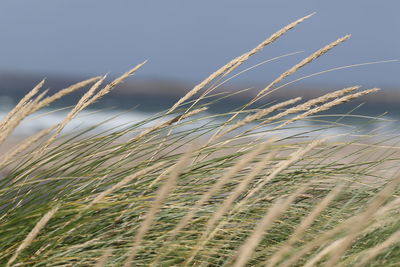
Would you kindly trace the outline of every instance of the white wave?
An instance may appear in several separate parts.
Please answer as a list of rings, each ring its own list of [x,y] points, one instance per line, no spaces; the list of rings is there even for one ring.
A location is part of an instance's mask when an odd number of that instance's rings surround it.
[[[81,112],[78,116],[69,123],[63,131],[68,132],[78,129],[84,129],[99,124],[98,130],[103,130],[121,126],[140,122],[149,118],[154,114],[137,111],[124,112],[118,111],[94,111],[87,110]],[[64,111],[55,111],[51,109],[44,109],[36,113],[25,118],[21,124],[16,129],[14,133],[17,135],[27,136],[61,122],[65,119],[68,114],[68,110]],[[3,118],[8,113],[1,110],[0,115]]]
[[[314,138],[329,136],[333,138],[342,138],[358,132],[360,134],[377,131],[381,132],[395,129],[397,124],[379,121],[368,124],[368,129],[362,129],[356,125],[347,127],[333,127],[320,131],[312,131],[323,127],[309,121],[299,121],[294,123],[289,127],[278,131],[272,130],[276,125],[264,127],[262,132],[254,133],[252,137],[268,138],[274,135],[283,138],[300,134]],[[73,120],[69,123],[63,131],[65,133],[77,130],[83,130],[98,124],[96,131],[104,131],[114,128],[127,126],[144,121],[155,115],[155,113],[150,113],[138,111],[129,111],[125,112],[114,110],[84,110]],[[63,121],[68,114],[69,110],[60,110],[56,111],[48,108],[40,111],[26,118],[17,128],[13,133],[18,136],[29,136],[41,130],[52,126]],[[214,123],[219,124],[223,123],[223,119],[220,118],[212,122],[208,119],[204,119],[196,123],[189,126],[185,126],[180,129],[184,130],[194,128],[206,123]],[[252,124],[246,126],[231,133],[233,135],[249,129],[256,125]],[[153,120],[145,125],[146,127],[151,126],[161,121],[159,120]],[[4,117],[7,113],[4,109],[0,111],[0,117]],[[172,118],[169,116],[163,119]]]

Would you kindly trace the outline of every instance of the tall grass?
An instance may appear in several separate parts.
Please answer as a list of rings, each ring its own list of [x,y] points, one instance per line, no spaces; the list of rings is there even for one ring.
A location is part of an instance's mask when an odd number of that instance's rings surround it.
[[[2,155],[0,165],[3,175],[0,181],[0,265],[5,266],[270,266],[396,266],[400,265],[399,227],[399,182],[396,155],[383,144],[367,135],[342,138],[328,135],[326,130],[342,124],[339,120],[316,125],[310,128],[299,127],[295,122],[307,120],[322,120],[318,113],[367,94],[374,93],[379,89],[360,90],[360,86],[341,89],[310,100],[302,100],[298,97],[279,103],[262,104],[260,100],[279,88],[278,84],[301,68],[347,40],[349,36],[338,39],[300,61],[267,85],[248,103],[224,114],[207,114],[207,108],[230,95],[212,94],[218,85],[249,58],[311,16],[306,16],[278,31],[255,48],[226,64],[192,89],[169,109],[143,121],[98,133],[98,126],[76,132],[61,134],[66,125],[84,109],[98,100],[142,67],[144,62],[107,85],[104,77],[96,77],[74,85],[49,96],[47,91],[40,93],[44,80],[24,97],[0,123],[0,143],[6,142],[18,125],[31,114],[70,93],[83,88],[88,89],[63,121],[24,140]]]

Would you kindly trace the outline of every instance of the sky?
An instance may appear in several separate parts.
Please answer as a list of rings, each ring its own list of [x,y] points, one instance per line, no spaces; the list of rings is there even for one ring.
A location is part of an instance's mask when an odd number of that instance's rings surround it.
[[[205,0],[198,1],[178,0],[140,1],[132,0],[0,0],[0,70],[48,75],[54,74],[87,76],[107,73],[117,75],[145,60],[149,61],[138,74],[138,78],[152,78],[191,82],[198,82],[233,58],[251,49],[264,39],[290,22],[316,11],[314,16],[294,29],[250,60],[242,69],[252,66],[265,60],[296,51],[304,52],[266,64],[240,75],[235,81],[242,82],[266,83],[314,51],[346,34],[352,34],[351,39],[336,49],[300,71],[292,79],[336,67],[367,62],[396,59],[400,59],[400,0],[337,0],[333,1],[313,0]],[[361,67],[332,72],[302,81],[302,84],[312,83],[365,84],[373,86],[400,86],[400,62],[395,62]]]

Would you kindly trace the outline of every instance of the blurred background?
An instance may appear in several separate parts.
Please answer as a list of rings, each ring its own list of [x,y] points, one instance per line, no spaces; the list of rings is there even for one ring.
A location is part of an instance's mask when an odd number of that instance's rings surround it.
[[[297,19],[313,12],[318,13],[291,31],[248,61],[238,72],[272,58],[294,52],[301,52],[257,67],[242,74],[226,83],[221,90],[237,90],[250,87],[257,89],[262,88],[283,72],[316,50],[344,35],[352,34],[351,39],[287,79],[286,82],[318,72],[342,66],[380,61],[400,59],[400,0],[351,0],[322,1],[316,0],[278,0],[270,1],[218,0],[186,1],[182,0],[152,1],[117,0],[113,1],[97,0],[43,0],[39,1],[17,0],[1,0],[0,5],[0,105],[3,115],[22,96],[44,77],[47,77],[47,85],[53,92],[84,79],[106,73],[112,78],[117,76],[144,60],[149,60],[142,69],[103,101],[95,108],[112,108],[117,111],[122,109],[134,108],[130,116],[119,122],[145,118],[147,114],[165,109],[196,84],[233,58],[251,49],[280,28]],[[383,88],[382,92],[360,101],[367,103],[360,108],[360,112],[375,116],[388,112],[390,118],[400,117],[400,62],[386,62],[334,71],[302,80],[278,91],[270,98],[283,99],[300,95],[310,97],[352,85]],[[50,119],[40,119],[27,125],[24,131],[36,130],[52,123]],[[254,93],[248,92],[222,105],[235,107]],[[73,104],[78,100],[76,95],[57,103],[61,106]],[[97,113],[99,121],[111,112]]]

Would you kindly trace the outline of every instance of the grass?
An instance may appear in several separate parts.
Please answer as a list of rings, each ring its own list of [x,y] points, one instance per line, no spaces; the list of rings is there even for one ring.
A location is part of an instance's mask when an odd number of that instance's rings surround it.
[[[379,89],[360,90],[360,86],[347,87],[307,101],[298,97],[279,103],[260,104],[260,100],[270,95],[283,80],[346,40],[349,36],[340,38],[305,58],[271,82],[246,104],[224,114],[207,114],[208,107],[229,96],[212,93],[229,75],[249,58],[311,16],[306,16],[278,31],[255,48],[229,62],[192,89],[169,109],[141,122],[99,132],[98,126],[66,134],[61,134],[66,125],[83,110],[98,100],[141,68],[144,62],[106,85],[104,77],[96,77],[74,85],[49,96],[47,91],[40,93],[44,80],[24,97],[0,123],[0,143],[7,142],[16,127],[29,115],[70,93],[83,88],[88,89],[62,122],[25,139],[1,156],[0,163],[3,173],[0,183],[0,265],[5,266],[264,266],[396,266],[400,263],[399,228],[399,179],[396,174],[398,165],[395,148],[387,149],[387,141],[382,136],[378,142],[372,135],[336,136],[328,136],[326,130],[341,126],[342,115],[335,121],[324,120],[318,113],[367,94],[374,93]],[[306,128],[295,123],[303,120],[320,121],[312,127]]]

